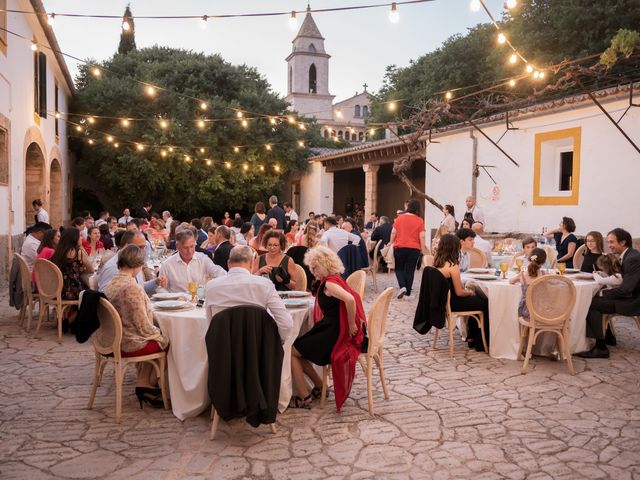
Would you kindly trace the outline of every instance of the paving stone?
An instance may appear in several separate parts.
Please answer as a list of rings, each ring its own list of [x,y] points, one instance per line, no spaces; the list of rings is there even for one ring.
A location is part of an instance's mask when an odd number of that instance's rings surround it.
[[[110,452],[93,452],[81,455],[72,459],[63,461],[50,468],[51,473],[60,477],[81,479],[90,478],[99,478],[118,470],[119,467],[125,462],[125,458],[117,454]]]

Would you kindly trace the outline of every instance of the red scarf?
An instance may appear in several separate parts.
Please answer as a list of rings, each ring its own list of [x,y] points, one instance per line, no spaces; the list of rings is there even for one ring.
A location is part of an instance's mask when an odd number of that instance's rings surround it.
[[[349,326],[346,306],[344,302],[340,301],[340,334],[331,354],[331,364],[337,413],[342,406],[349,395],[355,375],[357,361],[360,354],[364,337],[363,324],[366,328],[366,318],[359,294],[353,290],[339,274],[331,274],[323,280],[318,290],[328,281],[335,283],[351,294],[356,301],[356,312],[355,319],[358,330],[355,336],[351,337],[349,333]],[[320,307],[316,296],[314,308],[314,323],[318,322],[323,318],[324,314]]]

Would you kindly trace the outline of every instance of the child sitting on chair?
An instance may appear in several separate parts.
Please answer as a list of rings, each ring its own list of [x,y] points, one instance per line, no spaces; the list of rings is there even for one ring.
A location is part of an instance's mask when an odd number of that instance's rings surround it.
[[[522,294],[518,308],[518,315],[528,320],[530,316],[526,303],[526,293],[529,286],[541,274],[540,270],[545,264],[547,257],[545,250],[538,248],[534,248],[531,252],[526,270],[511,279],[509,284],[521,283]]]
[[[610,254],[604,254],[599,257],[596,262],[596,266],[600,271],[593,271],[593,277],[597,284],[605,287],[606,288],[611,288],[619,285],[623,282],[621,267],[620,263],[614,255],[609,253]]]

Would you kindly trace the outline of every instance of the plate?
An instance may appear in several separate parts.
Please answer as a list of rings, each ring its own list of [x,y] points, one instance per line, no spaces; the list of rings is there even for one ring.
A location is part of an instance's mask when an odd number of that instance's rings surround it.
[[[473,274],[475,275],[471,275],[471,278],[478,280],[484,280],[486,281],[495,280],[498,278],[494,275],[488,274]]]
[[[575,275],[576,280],[577,279],[584,280],[592,280],[593,282],[594,278],[593,275],[585,272],[582,272]]]
[[[311,295],[309,292],[303,291],[278,291],[278,293],[281,297],[286,298],[299,298],[308,297]]]
[[[491,273],[495,271],[494,269],[486,268],[470,268],[472,269],[468,269],[465,273],[474,274],[487,274]]]
[[[150,298],[153,300],[158,300],[156,301],[165,300],[174,300],[185,299],[189,297],[191,295],[184,293],[156,293]]]
[[[284,299],[283,302],[287,308],[296,308],[307,307],[310,305],[309,304],[308,300],[304,299]]]
[[[166,300],[164,301],[160,301],[155,303],[155,307],[159,309],[166,310],[178,310],[194,306],[189,302],[185,301],[171,300]]]
[[[581,273],[581,270],[572,268],[566,268],[564,273],[567,274],[576,274]]]

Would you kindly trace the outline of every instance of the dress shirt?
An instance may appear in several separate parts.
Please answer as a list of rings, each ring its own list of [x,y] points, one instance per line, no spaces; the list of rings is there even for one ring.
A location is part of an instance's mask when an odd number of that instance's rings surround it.
[[[34,237],[30,233],[25,239],[21,248],[20,254],[24,257],[29,267],[30,271],[33,271],[35,261],[37,254],[37,250],[40,245],[40,240]]]
[[[477,234],[474,240],[474,247],[481,251],[485,254],[487,262],[487,266],[492,264],[491,243],[487,240],[484,239]]]
[[[361,238],[359,236],[333,226],[324,232],[320,240],[320,244],[329,248],[337,253],[342,248],[351,242],[357,246],[360,242]]]
[[[98,227],[103,224],[105,224],[107,223],[106,220],[99,218],[99,219],[95,221],[95,226]]]
[[[205,289],[205,306],[207,318],[211,318],[220,311],[229,308],[242,305],[253,305],[266,308],[274,319],[283,343],[289,338],[293,325],[293,321],[282,300],[277,293],[274,284],[267,278],[251,274],[247,269],[240,267],[232,267],[225,277],[213,279],[208,282]]]
[[[465,272],[469,269],[470,265],[470,258],[468,252],[460,252],[460,259],[459,266],[460,272]]]
[[[288,212],[286,212],[285,217],[288,221],[292,221],[293,220],[298,221],[298,214],[292,209]]]
[[[248,245],[246,239],[243,234],[239,233],[236,233],[236,245],[242,245],[244,246]]]
[[[108,261],[103,264],[97,274],[98,282],[98,290],[104,293],[111,282],[111,281],[119,271],[117,264],[118,258],[118,254],[111,257]],[[143,287],[145,292],[150,296],[155,292],[157,285],[156,279],[145,281],[142,271],[137,274],[135,278],[136,282]]]
[[[160,275],[168,277],[168,285],[167,289],[159,288],[159,290],[174,293],[178,293],[187,292],[189,282],[195,282],[201,285],[205,284],[208,280],[226,275],[226,271],[221,267],[213,263],[213,261],[204,254],[199,252],[195,252],[193,257],[189,263],[185,263],[182,259],[179,253],[177,253],[164,262],[160,268]]]
[[[118,223],[120,224],[124,224],[126,226],[132,219],[133,221],[133,217],[129,216],[123,216],[118,219]]]
[[[43,222],[49,224],[49,215],[47,211],[43,208],[42,209],[41,207],[36,216],[37,221],[39,222]]]

